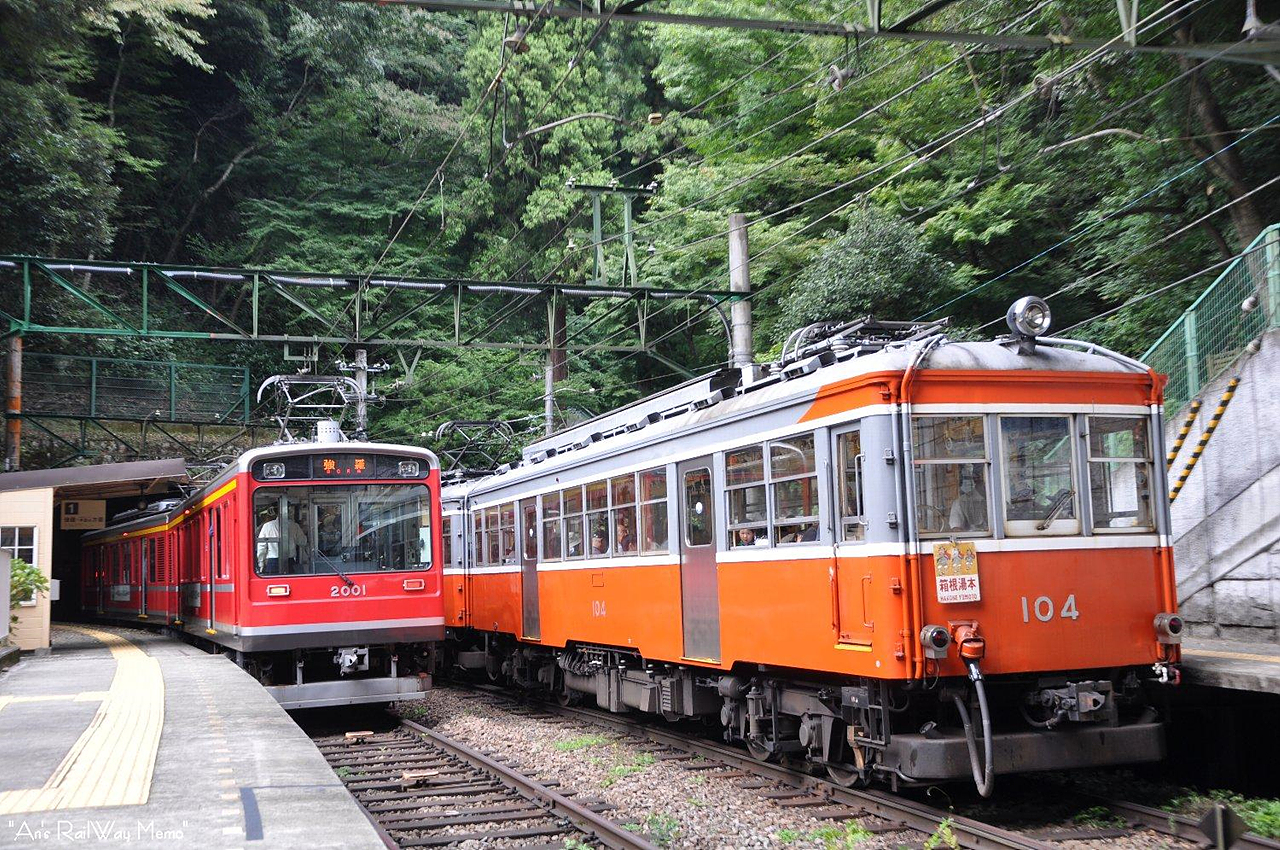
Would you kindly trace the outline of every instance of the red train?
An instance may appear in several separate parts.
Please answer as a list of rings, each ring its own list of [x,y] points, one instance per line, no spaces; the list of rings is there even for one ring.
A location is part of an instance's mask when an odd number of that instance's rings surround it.
[[[1011,336],[994,342],[952,342],[939,326],[867,322],[809,331],[789,341],[778,363],[710,375],[546,438],[527,448],[519,465],[444,491],[446,609],[457,664],[570,700],[587,698],[604,708],[702,720],[763,759],[804,758],[842,782],[922,783],[969,778],[987,795],[997,774],[1160,760],[1164,753],[1163,727],[1143,683],[1176,677],[1180,635],[1162,470],[1161,378],[1140,363],[1089,343],[1047,338],[1048,306],[1032,298],[1010,310]]]
[[[444,635],[440,559],[439,465],[433,453],[420,448],[359,442],[285,444],[249,451],[227,467],[214,481],[184,499],[164,501],[114,518],[110,527],[83,536],[82,604],[85,613],[95,618],[162,624],[222,648],[263,683],[286,708],[394,701],[419,696],[428,685],[430,647]]]

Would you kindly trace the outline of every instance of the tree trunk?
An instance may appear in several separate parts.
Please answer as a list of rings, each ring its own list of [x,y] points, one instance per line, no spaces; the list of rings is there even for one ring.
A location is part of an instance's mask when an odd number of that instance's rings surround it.
[[[1188,75],[1189,105],[1199,120],[1206,138],[1188,140],[1191,150],[1201,159],[1213,157],[1205,162],[1205,167],[1223,186],[1230,198],[1236,202],[1228,210],[1237,238],[1238,248],[1242,249],[1254,240],[1265,228],[1266,223],[1254,197],[1244,197],[1255,187],[1248,179],[1248,171],[1237,147],[1227,147],[1237,138],[1223,113],[1204,68],[1197,68]],[[1190,24],[1184,22],[1177,31],[1177,40],[1187,45],[1195,41]],[[1190,70],[1201,62],[1197,58],[1179,55],[1178,60],[1183,70]]]

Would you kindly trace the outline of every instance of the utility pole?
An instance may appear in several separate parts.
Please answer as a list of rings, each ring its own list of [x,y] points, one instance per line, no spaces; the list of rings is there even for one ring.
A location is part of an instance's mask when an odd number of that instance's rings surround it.
[[[367,409],[369,400],[376,400],[378,395],[369,391],[369,375],[387,371],[390,367],[384,363],[370,365],[367,360],[367,350],[357,349],[354,363],[339,362],[338,369],[343,372],[353,372],[357,388],[355,437],[360,441],[367,439],[368,417]]]
[[[21,336],[15,335],[9,339],[7,362],[6,419],[6,452],[4,466],[6,471],[16,471],[20,469],[21,455],[21,422],[22,404],[21,400],[23,340]]]
[[[740,213],[734,213],[729,215],[729,260],[730,288],[732,292],[750,295],[748,238],[746,216]],[[754,365],[752,317],[751,303],[745,296],[734,301],[731,306],[732,328],[732,338],[730,342],[731,363],[735,368],[747,369]]]

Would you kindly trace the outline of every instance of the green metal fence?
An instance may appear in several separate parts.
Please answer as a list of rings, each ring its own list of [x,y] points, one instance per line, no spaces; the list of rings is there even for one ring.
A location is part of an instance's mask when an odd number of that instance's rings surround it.
[[[27,352],[23,357],[23,413],[53,416],[207,424],[238,424],[247,422],[250,409],[250,376],[247,368],[168,361],[153,361]]]
[[[1271,225],[1187,308],[1182,315],[1140,358],[1157,371],[1170,376],[1165,391],[1165,409],[1171,415],[1195,397],[1203,386],[1227,370],[1249,342],[1268,330],[1280,327],[1280,225]]]

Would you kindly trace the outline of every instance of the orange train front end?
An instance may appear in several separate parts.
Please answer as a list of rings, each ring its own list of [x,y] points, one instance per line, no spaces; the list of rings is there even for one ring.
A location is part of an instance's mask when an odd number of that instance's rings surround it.
[[[1175,680],[1180,636],[1162,472],[1161,378],[1136,362],[1088,344],[1023,335],[991,343],[959,343],[914,327],[905,341],[881,325],[875,334],[796,351],[762,371],[713,375],[536,443],[514,469],[446,492],[446,613],[459,663],[570,699],[593,698],[602,707],[711,719],[760,758],[803,757],[844,782],[922,783],[969,778],[989,794],[996,774],[1159,760],[1164,754],[1163,727],[1147,699],[1151,687]]]

